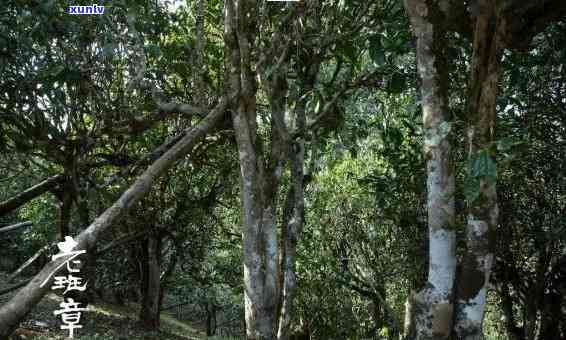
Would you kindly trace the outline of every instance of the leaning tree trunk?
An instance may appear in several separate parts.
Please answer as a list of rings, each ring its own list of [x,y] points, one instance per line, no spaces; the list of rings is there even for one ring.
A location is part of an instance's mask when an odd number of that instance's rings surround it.
[[[432,14],[439,8],[433,8],[432,2],[421,0],[405,0],[405,6],[410,17],[413,31],[417,39],[417,53],[418,71],[422,81],[422,99],[427,180],[427,203],[429,238],[429,263],[428,282],[425,288],[414,296],[414,333],[410,337],[416,339],[447,339],[451,332],[453,309],[452,295],[456,269],[455,242],[454,177],[449,136],[451,128],[448,116],[446,89],[448,81],[444,53],[445,33],[437,21],[439,17]]]
[[[501,61],[504,45],[502,40],[505,27],[504,20],[500,19],[496,11],[496,4],[488,0],[479,0],[479,10],[475,26],[470,85],[468,132],[468,153],[471,166],[467,175],[466,188],[468,205],[466,251],[462,262],[457,284],[456,301],[457,306],[454,330],[459,339],[482,339],[482,325],[485,311],[487,291],[494,253],[494,235],[497,224],[498,214],[496,186],[495,143],[496,102]]]
[[[224,116],[226,107],[226,100],[223,97],[210,114],[197,125],[188,131],[186,135],[175,144],[144,171],[130,187],[123,193],[119,199],[82,232],[75,239],[78,243],[74,250],[92,250],[102,232],[106,230],[146,194],[150,189],[155,180],[162,175],[175,164],[177,160],[189,153],[196,144],[202,140],[207,133],[219,123]],[[49,263],[23,288],[9,301],[0,307],[0,339],[7,338],[17,327],[19,323],[43,297],[49,291],[53,278],[52,273],[65,262],[63,257]],[[42,285],[46,280],[46,284]]]

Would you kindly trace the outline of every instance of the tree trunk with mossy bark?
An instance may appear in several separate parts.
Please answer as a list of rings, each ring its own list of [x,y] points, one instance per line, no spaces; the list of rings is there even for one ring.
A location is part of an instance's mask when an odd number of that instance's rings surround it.
[[[448,111],[447,94],[448,73],[445,58],[446,33],[442,25],[438,7],[432,2],[421,0],[405,0],[405,6],[411,20],[412,28],[417,40],[417,52],[418,72],[422,82],[421,88],[427,180],[427,204],[429,239],[429,264],[428,281],[425,287],[412,297],[413,325],[414,334],[409,336],[414,339],[446,339],[450,336],[453,316],[453,288],[456,270],[456,251],[454,192],[454,172],[451,154],[450,132],[451,128]]]
[[[278,278],[277,204],[277,198],[281,168],[280,160],[281,156],[280,144],[275,139],[271,144],[270,154],[264,154],[263,150],[265,146],[258,135],[256,101],[256,74],[253,68],[252,51],[257,29],[257,5],[254,1],[240,0],[233,0],[225,2],[225,33],[228,95],[232,109],[232,119],[239,157],[240,173],[240,187],[244,273],[244,291],[246,334],[248,339],[261,340],[275,338],[278,291]]]
[[[559,0],[537,1],[505,0],[496,3],[488,0],[479,0],[467,6],[456,0],[405,0],[405,6],[417,39],[417,52],[418,70],[422,80],[422,103],[423,107],[428,184],[428,218],[430,247],[428,287],[414,295],[409,306],[414,313],[407,323],[414,332],[408,338],[425,339],[445,339],[452,331],[458,339],[480,339],[482,335],[482,325],[485,311],[487,291],[493,258],[494,232],[498,217],[496,185],[495,138],[496,104],[503,48],[525,49],[532,38],[552,21],[562,18],[566,15],[566,2]],[[443,39],[445,32],[458,32],[467,37],[473,36],[473,52],[468,103],[468,154],[470,167],[465,186],[468,203],[466,249],[455,284],[453,270],[456,264],[453,226],[454,218],[453,195],[454,179],[449,158],[451,145],[446,138],[451,130],[446,114],[447,108],[446,94],[442,87],[448,83],[446,67],[442,58],[446,43]],[[454,312],[454,322],[452,326],[452,316]],[[454,283],[457,288],[452,292]]]
[[[467,214],[466,251],[463,258],[457,282],[456,301],[457,305],[454,331],[458,338],[470,340],[481,339],[483,319],[485,313],[487,293],[494,253],[494,234],[497,224],[498,214],[496,186],[495,142],[496,100],[498,93],[498,83],[504,46],[502,39],[505,27],[505,20],[497,13],[496,4],[487,0],[478,0],[478,13],[475,24],[471,71],[468,119],[468,152],[470,168],[467,175],[466,183],[468,207]]]

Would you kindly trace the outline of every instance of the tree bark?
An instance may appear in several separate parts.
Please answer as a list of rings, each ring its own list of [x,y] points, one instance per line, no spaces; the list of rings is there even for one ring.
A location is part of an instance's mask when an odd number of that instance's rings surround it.
[[[496,5],[492,1],[480,0],[478,4],[479,10],[475,26],[470,84],[468,132],[468,153],[471,166],[466,183],[480,194],[468,197],[466,252],[463,259],[457,285],[456,299],[457,306],[454,330],[459,339],[481,339],[487,292],[494,253],[494,233],[497,225],[498,213],[496,187],[495,158],[495,132],[496,102],[501,60],[504,47],[502,39],[504,34],[505,22],[496,12]]]
[[[253,1],[241,0],[230,0],[225,2],[225,32],[227,76],[228,95],[231,100],[232,118],[238,150],[240,169],[240,193],[242,212],[242,236],[243,244],[245,317],[247,338],[255,340],[270,340],[275,338],[278,291],[278,250],[276,220],[276,200],[281,172],[281,146],[275,136],[271,144],[271,159],[265,160],[262,150],[263,146],[257,133],[256,90],[255,73],[252,68],[252,43],[255,39],[256,31],[257,4]],[[272,129],[277,136],[278,131]]]
[[[160,298],[161,294],[160,275],[160,263],[161,241],[160,236],[156,232],[152,232],[144,243],[145,260],[146,262],[142,267],[145,271],[142,275],[142,300],[139,318],[143,328],[149,330],[159,330],[160,322]]]
[[[75,238],[78,243],[74,250],[92,250],[101,233],[115,222],[150,190],[153,183],[180,159],[189,153],[196,143],[202,140],[205,135],[220,122],[225,113],[226,105],[226,99],[222,98],[209,115],[193,128],[177,143],[150,166],[137,179],[121,196],[117,201]],[[47,264],[34,278],[9,301],[0,308],[0,339],[8,337],[16,328],[18,324],[41,299],[49,290],[53,278],[52,273],[56,271],[57,267],[63,265],[65,259],[61,258]],[[46,279],[46,284],[40,287]]]
[[[282,230],[281,274],[282,278],[281,296],[277,338],[280,340],[288,340],[290,335],[290,328],[292,319],[293,303],[296,287],[295,265],[297,244],[304,225],[304,165],[306,122],[306,103],[303,101],[297,104],[296,113],[296,129],[300,134],[293,144],[293,149],[290,153],[291,163],[291,186],[286,207],[288,211],[284,212]]]
[[[13,286],[0,290],[0,296],[11,292],[17,289],[26,285],[30,280],[25,280],[21,282],[13,285]]]
[[[502,311],[505,317],[505,325],[508,336],[510,340],[523,340],[525,339],[523,327],[518,327],[516,322],[514,313],[513,308],[513,301],[510,294],[508,284],[507,282],[502,282],[499,294],[501,302]]]
[[[206,323],[207,326],[206,331],[207,336],[214,336],[216,333],[217,323],[217,319],[216,315],[217,307],[214,302],[207,301],[205,305],[206,309],[207,318]]]
[[[41,248],[31,257],[25,262],[8,277],[7,280],[8,282],[12,282],[20,273],[30,265],[45,252],[55,245],[56,244],[47,244]]]
[[[451,126],[449,120],[446,87],[448,83],[444,47],[446,45],[445,34],[441,25],[438,21],[440,10],[433,2],[422,0],[405,0],[405,6],[411,20],[412,28],[417,40],[417,54],[418,70],[422,83],[421,91],[423,112],[425,155],[427,162],[427,188],[428,192],[427,203],[429,238],[429,263],[428,282],[425,288],[414,296],[414,314],[415,339],[446,339],[450,336],[453,314],[453,305],[452,298],[456,267],[456,254],[453,164],[451,158],[451,144],[449,138]]]
[[[63,177],[63,175],[57,175],[49,178],[31,187],[11,198],[0,203],[0,217],[16,209],[51,189],[58,184],[58,183]]]
[[[61,193],[60,201],[59,220],[58,237],[59,241],[64,241],[65,237],[70,235],[70,224],[71,216],[73,205],[73,200],[72,193],[65,187]]]
[[[562,314],[563,297],[560,293],[552,292],[545,297],[545,305],[541,313],[541,323],[540,330],[539,339],[550,340],[559,340],[564,338],[561,335],[561,328],[560,330],[561,322],[557,316]]]

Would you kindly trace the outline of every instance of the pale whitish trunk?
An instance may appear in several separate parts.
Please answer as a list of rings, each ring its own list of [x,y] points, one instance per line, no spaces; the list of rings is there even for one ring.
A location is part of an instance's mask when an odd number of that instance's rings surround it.
[[[262,168],[263,162],[249,137],[252,130],[244,117],[251,112],[242,110],[233,114],[234,127],[239,151],[241,178],[242,231],[244,256],[245,317],[246,321],[247,335],[248,339],[274,339],[275,335],[278,288],[278,243],[276,226],[276,199],[279,182],[280,170],[273,174]]]
[[[155,180],[166,172],[179,159],[189,153],[194,145],[199,142],[212,128],[216,126],[224,115],[226,107],[226,100],[222,98],[214,110],[196,126],[188,131],[186,135],[160,157],[141,175],[136,180],[120,197],[113,205],[91,223],[89,227],[74,238],[79,243],[75,250],[92,250],[102,232],[114,223],[149,191]],[[42,298],[50,289],[53,278],[52,276],[43,287],[39,287],[53,272],[59,265],[64,264],[64,257],[55,261],[50,262],[23,288],[9,301],[0,307],[0,339],[5,339],[11,334],[18,324]]]
[[[467,227],[467,252],[462,264],[462,269],[458,284],[458,294],[456,316],[454,330],[458,336],[458,339],[477,340],[482,339],[482,326],[486,305],[487,286],[493,261],[493,254],[487,250],[488,246],[487,236],[489,227],[486,222],[475,220],[469,220]]]
[[[256,190],[248,190],[246,183],[251,184],[253,180],[247,171],[242,170],[242,214],[243,218],[242,225],[243,230],[244,264],[244,289],[246,329],[248,339],[275,339],[275,319],[278,293],[277,286],[277,234],[275,228],[274,208],[270,207],[262,208],[260,199],[254,201],[255,196],[252,192],[260,193]]]
[[[256,340],[273,339],[275,335],[275,317],[277,294],[277,244],[275,224],[275,201],[277,182],[271,182],[270,174],[265,172],[263,157],[258,147],[255,92],[256,86],[251,57],[251,43],[254,39],[256,24],[248,21],[255,20],[254,1],[225,1],[225,20],[224,31],[227,90],[232,110],[232,119],[238,150],[240,170],[240,189],[244,276],[244,295],[246,330],[246,338]]]
[[[269,206],[264,212],[267,216],[264,220],[262,231],[265,247],[265,251],[264,255],[265,259],[264,278],[264,298],[262,315],[262,328],[266,334],[270,334],[265,339],[275,338],[277,306],[278,300],[278,244],[276,218],[274,206]]]
[[[484,177],[479,177],[479,197],[468,203],[466,248],[457,285],[456,316],[454,330],[459,339],[474,340],[482,338],[482,327],[486,304],[486,298],[493,258],[493,234],[497,225],[498,213],[496,187],[494,181],[489,181]],[[482,151],[495,163],[495,151],[493,146],[495,137],[496,102],[501,61],[504,45],[502,41],[505,25],[496,12],[495,3],[488,0],[480,0],[478,4],[479,8],[474,34],[474,49],[471,68],[468,131],[468,150],[471,165]],[[472,175],[471,170],[467,176]]]
[[[256,102],[256,72],[253,68],[252,52],[257,28],[257,3],[253,1],[225,1],[225,51],[227,70],[227,89],[231,100],[233,125],[238,148],[240,171],[240,190],[242,213],[242,225],[246,335],[248,339],[259,340],[273,340],[276,335],[276,321],[279,292],[278,268],[277,209],[277,198],[287,145],[282,130],[284,110],[283,101],[277,99],[285,99],[285,83],[279,83],[269,96],[272,101],[272,135],[271,143],[265,143],[258,136]],[[274,69],[274,74],[279,72]]]
[[[444,34],[436,23],[431,22],[433,9],[428,7],[429,2],[424,0],[405,0],[405,6],[410,17],[414,34],[417,39],[417,51],[418,71],[422,81],[422,99],[427,177],[427,186],[428,194],[427,203],[429,238],[429,269],[427,286],[414,296],[414,329],[415,333],[409,336],[416,339],[444,339],[450,336],[453,312],[452,295],[456,267],[454,217],[454,179],[451,158],[451,147],[449,139],[450,127],[448,119],[446,91],[443,87],[447,85],[446,68],[443,58],[444,51],[440,50],[446,44],[442,40]]]
[[[250,122],[255,119],[255,96],[248,97],[246,102],[240,100],[237,111],[233,112],[233,122],[238,148],[240,168],[240,192],[242,212],[242,227],[244,274],[244,290],[246,329],[248,339],[273,339],[275,335],[275,318],[278,292],[277,287],[277,239],[275,209],[275,193],[270,189],[276,190],[278,184],[267,180],[261,157],[255,148],[255,124]]]

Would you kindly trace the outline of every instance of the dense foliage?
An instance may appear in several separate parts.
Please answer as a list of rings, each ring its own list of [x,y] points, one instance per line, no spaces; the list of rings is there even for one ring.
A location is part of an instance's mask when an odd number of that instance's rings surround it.
[[[159,309],[202,328],[209,335],[245,337],[253,306],[248,280],[250,223],[257,211],[264,211],[259,230],[269,229],[264,215],[272,216],[277,260],[277,283],[283,288],[296,277],[296,290],[291,286],[290,331],[279,339],[394,339],[411,334],[410,306],[418,292],[428,288],[430,235],[427,222],[431,185],[430,155],[422,150],[430,148],[430,122],[421,118],[429,99],[427,85],[406,11],[400,1],[316,1],[293,4],[262,2],[231,23],[228,6],[219,1],[188,1],[184,3],[133,1],[107,1],[105,15],[67,15],[67,1],[5,1],[0,9],[0,272],[12,273],[39,250],[42,254],[17,276],[32,277],[47,263],[56,243],[66,235],[79,235],[146,174],[145,169],[159,161],[218,107],[225,115],[163,175],[156,173],[147,184],[152,189],[117,218],[89,250],[85,268],[90,289],[77,297],[84,303],[110,302],[121,305],[136,304],[142,326],[152,330],[159,329]],[[466,33],[447,30],[442,41],[446,44],[444,72],[447,122],[440,124],[438,144],[450,142],[455,182],[453,231],[457,237],[458,279],[464,278],[472,249],[465,221],[490,199],[484,188],[497,184],[498,223],[489,236],[495,245],[494,267],[486,287],[490,288],[484,334],[494,339],[563,339],[566,335],[566,45],[566,23],[560,17],[536,33],[528,45],[503,51],[495,113],[496,137],[475,150],[470,135],[473,82],[467,76],[476,64],[477,47]],[[282,288],[277,291],[275,317],[283,320],[287,301]],[[17,195],[50,177],[41,191],[25,200]],[[238,119],[241,109],[250,114],[247,130]],[[5,232],[1,229],[27,220],[30,225]],[[270,242],[255,244],[258,254],[271,246]],[[249,199],[263,200],[258,209],[246,205]],[[455,281],[460,299],[466,287]],[[14,208],[7,208],[14,196],[18,199]],[[253,40],[245,50],[244,37]]]

